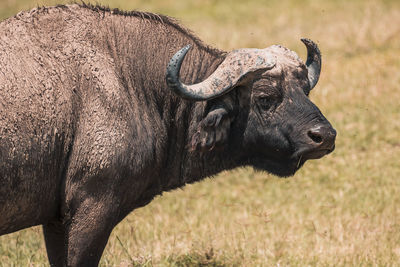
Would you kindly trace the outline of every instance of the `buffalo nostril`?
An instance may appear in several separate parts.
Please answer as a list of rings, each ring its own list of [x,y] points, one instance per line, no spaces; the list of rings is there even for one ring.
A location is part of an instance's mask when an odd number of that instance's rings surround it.
[[[319,132],[313,131],[309,131],[308,134],[309,138],[314,141],[314,142],[318,144],[322,143],[323,139],[323,138]]]

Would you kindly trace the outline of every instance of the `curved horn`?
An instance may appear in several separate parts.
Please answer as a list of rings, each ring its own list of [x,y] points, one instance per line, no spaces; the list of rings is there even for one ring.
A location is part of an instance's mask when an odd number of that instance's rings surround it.
[[[240,49],[228,53],[225,59],[211,75],[204,81],[196,84],[190,85],[183,84],[180,80],[179,75],[182,63],[191,45],[187,45],[176,53],[171,59],[167,67],[166,82],[170,89],[183,98],[190,100],[198,101],[209,100],[225,94],[231,90],[236,86],[248,82],[253,76],[253,74],[273,68],[275,66],[276,60],[272,54],[260,49]]]
[[[308,78],[311,89],[313,89],[317,83],[319,79],[321,68],[321,54],[319,49],[316,43],[315,44],[312,40],[305,38],[301,39],[301,40],[305,45],[307,48],[307,59],[306,64],[308,71]]]

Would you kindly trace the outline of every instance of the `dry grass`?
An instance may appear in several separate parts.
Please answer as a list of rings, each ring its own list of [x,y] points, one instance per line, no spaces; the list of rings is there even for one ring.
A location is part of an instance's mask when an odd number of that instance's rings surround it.
[[[333,154],[321,160],[310,162],[292,179],[281,179],[249,169],[239,169],[221,174],[217,177],[159,197],[149,205],[132,213],[113,232],[101,262],[102,266],[330,266],[394,266],[400,263],[400,20],[400,1],[320,1],[316,0],[300,1],[241,1],[237,0],[225,1],[208,0],[204,1],[129,1],[116,0],[111,2],[99,1],[110,6],[159,12],[177,17],[207,42],[228,50],[240,47],[265,47],[273,43],[279,43],[297,51],[304,59],[306,51],[298,39],[304,36],[317,40],[323,53],[323,71],[319,84],[311,96],[338,131],[337,148]],[[35,228],[0,237],[0,265],[47,265],[44,245],[40,228]],[[4,17],[36,4],[32,1],[0,0],[0,15]]]

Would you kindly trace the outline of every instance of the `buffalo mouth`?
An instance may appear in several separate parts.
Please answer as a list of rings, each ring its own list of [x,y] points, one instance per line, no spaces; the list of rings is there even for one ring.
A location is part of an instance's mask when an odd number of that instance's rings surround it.
[[[302,167],[307,160],[318,159],[319,159],[333,152],[335,148],[334,144],[333,147],[329,149],[323,148],[325,149],[301,149],[293,154],[292,159],[296,161],[297,163],[296,167],[296,171]]]
[[[334,146],[329,149],[300,149],[294,153],[290,158],[283,158],[259,157],[252,158],[252,159],[247,161],[248,165],[252,165],[256,169],[268,172],[281,177],[286,177],[293,176],[304,164],[307,160],[318,159],[332,152],[335,148]]]
[[[297,170],[301,168],[305,161],[301,161],[301,162],[297,159],[275,159],[258,157],[256,158],[251,159],[248,165],[252,165],[255,169],[268,172],[269,173],[282,177],[286,177],[293,176]]]
[[[329,154],[334,151],[335,147],[335,145],[334,144],[331,148],[311,149],[301,149],[294,153],[292,158],[297,159],[299,163],[303,162],[303,165],[305,161],[315,159],[319,159],[328,154]]]

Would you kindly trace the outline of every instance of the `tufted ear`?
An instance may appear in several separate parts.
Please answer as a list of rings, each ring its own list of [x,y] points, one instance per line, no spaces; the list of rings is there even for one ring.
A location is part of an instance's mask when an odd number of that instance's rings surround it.
[[[210,110],[207,115],[200,123],[197,131],[192,138],[191,147],[193,151],[196,150],[201,152],[210,151],[214,149],[222,146],[227,140],[229,133],[231,123],[231,119],[226,109],[222,107],[218,107],[218,108]]]

